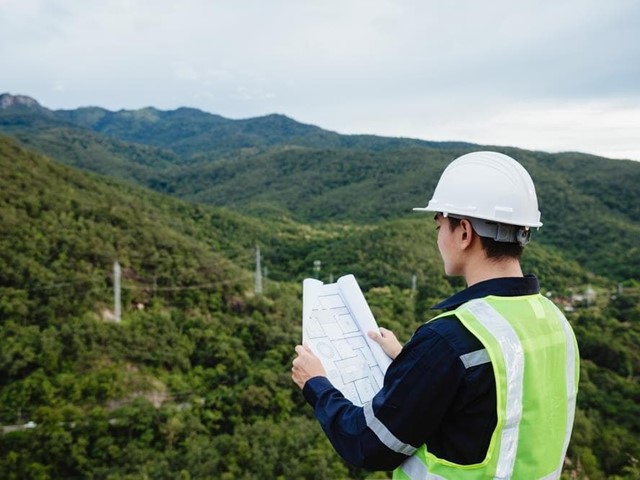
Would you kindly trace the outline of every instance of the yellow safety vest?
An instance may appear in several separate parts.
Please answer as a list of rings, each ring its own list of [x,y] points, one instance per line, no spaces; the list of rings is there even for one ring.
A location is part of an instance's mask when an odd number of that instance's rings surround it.
[[[479,339],[486,349],[494,371],[497,393],[497,423],[485,458],[481,463],[470,465],[459,465],[437,457],[430,453],[427,445],[423,445],[394,472],[393,479],[459,479],[463,480],[496,479],[556,479],[560,476],[573,425],[579,372],[579,356],[574,334],[565,317],[555,305],[543,296],[537,294],[517,297],[488,297],[467,302],[455,310],[439,316],[456,315],[467,329]]]

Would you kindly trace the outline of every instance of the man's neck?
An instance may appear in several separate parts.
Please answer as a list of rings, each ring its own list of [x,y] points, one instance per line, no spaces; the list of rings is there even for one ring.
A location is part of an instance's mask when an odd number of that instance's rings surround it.
[[[494,260],[484,257],[468,265],[464,275],[467,286],[471,286],[479,282],[496,278],[511,277],[522,277],[523,273],[518,259],[510,258],[508,259]]]

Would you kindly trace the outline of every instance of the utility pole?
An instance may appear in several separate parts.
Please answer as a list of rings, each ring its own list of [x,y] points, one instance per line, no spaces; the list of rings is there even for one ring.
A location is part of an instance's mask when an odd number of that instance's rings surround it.
[[[261,257],[260,250],[258,245],[256,245],[256,258],[255,281],[255,295],[262,295],[262,278]]]
[[[317,279],[319,279],[319,275],[321,268],[321,264],[323,263],[319,260],[315,260],[313,263],[314,267],[314,271]]]
[[[114,318],[116,322],[121,322],[121,268],[117,260],[116,262],[115,260],[113,268],[114,288]]]
[[[412,276],[412,285],[411,289],[413,293],[414,292],[417,290],[417,276],[418,275],[414,274]]]

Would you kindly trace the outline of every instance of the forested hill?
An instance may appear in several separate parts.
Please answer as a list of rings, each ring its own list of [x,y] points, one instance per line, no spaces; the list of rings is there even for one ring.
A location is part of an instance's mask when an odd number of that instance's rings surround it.
[[[106,478],[371,478],[367,472],[348,468],[333,451],[289,377],[293,346],[300,341],[300,279],[314,274],[314,260],[322,260],[321,279],[355,272],[379,322],[393,329],[403,341],[433,314],[428,308],[461,286],[458,280],[445,278],[435,244],[435,228],[423,216],[365,223],[300,223],[285,217],[262,219],[216,207],[192,204],[120,180],[87,173],[60,164],[20,146],[15,140],[0,136],[0,425],[0,479]],[[613,475],[634,478],[640,453],[640,388],[636,379],[640,366],[640,298],[636,284],[626,283],[622,292],[611,281],[588,272],[557,249],[534,243],[524,256],[525,270],[539,275],[547,294],[566,307],[578,338],[583,364],[575,428],[565,473],[594,479]],[[122,321],[113,322],[113,260],[122,265]],[[256,242],[260,245],[266,270],[262,295],[256,295],[253,274]],[[576,296],[586,291],[596,292],[585,300]]]
[[[346,470],[303,408],[289,378],[290,351],[300,336],[298,283],[265,285],[269,296],[257,297],[252,293],[253,279],[243,265],[244,245],[252,245],[263,227],[223,211],[194,207],[174,199],[64,167],[0,138],[0,373],[0,479],[123,478],[273,478],[290,473],[298,478],[347,476]],[[123,317],[121,323],[112,323],[113,279],[110,273],[115,258],[123,265]],[[299,457],[316,459],[312,462],[299,461]]]
[[[289,217],[302,222],[340,222],[363,224],[412,216],[411,207],[425,204],[445,166],[458,155],[481,148],[492,148],[513,155],[530,171],[536,182],[544,227],[534,234],[535,241],[555,248],[595,273],[619,281],[640,280],[640,162],[614,160],[577,153],[552,154],[508,148],[485,147],[461,143],[442,143],[368,136],[346,136],[299,123],[280,115],[234,121],[186,107],[168,112],[150,108],[140,110],[113,112],[95,107],[64,111],[50,111],[28,97],[5,95],[0,96],[0,129],[30,148],[36,149],[63,163],[99,173],[119,177],[190,201],[228,207],[245,214],[274,219]]]
[[[147,302],[154,289],[184,288],[194,285],[239,279],[235,288],[250,288],[257,244],[262,248],[262,262],[269,268],[269,279],[297,284],[304,278],[313,274],[313,262],[320,257],[326,275],[356,274],[365,288],[390,286],[406,288],[412,275],[418,275],[418,287],[434,291],[429,296],[435,304],[439,295],[450,293],[457,280],[446,280],[442,272],[432,222],[420,217],[370,225],[324,224],[305,225],[285,218],[261,220],[221,208],[192,204],[114,179],[92,175],[64,166],[21,148],[9,138],[0,136],[0,164],[2,171],[0,214],[3,226],[0,273],[6,286],[28,286],[21,298],[37,309],[49,310],[49,293],[56,299],[60,292],[49,285],[71,285],[74,293],[58,307],[68,314],[109,305],[111,266],[116,259],[126,268],[125,277],[136,294],[128,300]],[[547,288],[567,292],[572,286],[588,282],[593,277],[576,263],[565,259],[552,249],[533,244],[524,259],[526,270],[539,276]],[[596,281],[602,285],[607,284],[603,278]],[[190,296],[187,288],[181,295]],[[97,298],[106,298],[104,305]]]

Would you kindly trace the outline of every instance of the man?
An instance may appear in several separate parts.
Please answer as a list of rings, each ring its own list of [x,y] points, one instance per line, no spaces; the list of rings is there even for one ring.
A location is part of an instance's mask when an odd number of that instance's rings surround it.
[[[552,479],[560,475],[573,423],[578,380],[578,350],[572,330],[561,312],[540,294],[537,278],[523,275],[519,259],[533,229],[541,226],[534,184],[525,169],[511,157],[495,152],[475,152],[457,158],[446,168],[427,207],[413,209],[434,212],[440,250],[446,275],[463,276],[468,287],[435,306],[445,312],[420,327],[403,348],[387,329],[368,333],[393,360],[386,373],[383,387],[367,405],[356,407],[331,385],[319,360],[307,346],[297,346],[291,377],[300,388],[335,449],[349,463],[369,469],[394,470],[394,478],[428,479],[537,478]]]

